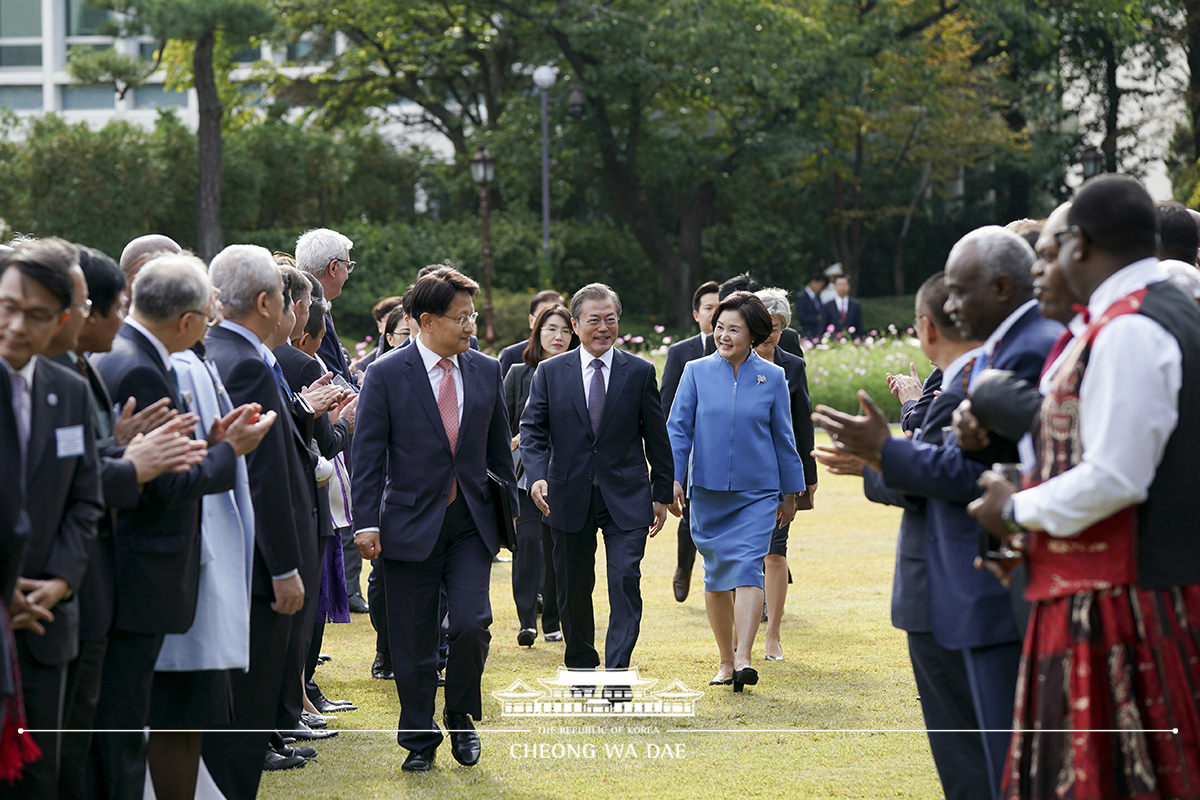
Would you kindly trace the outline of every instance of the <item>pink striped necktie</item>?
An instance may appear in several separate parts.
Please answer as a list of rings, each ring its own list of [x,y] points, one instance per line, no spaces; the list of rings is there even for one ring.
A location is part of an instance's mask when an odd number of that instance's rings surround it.
[[[439,385],[438,406],[452,453],[456,451],[459,424],[457,392],[452,372],[454,363],[443,357],[437,364],[444,370]],[[452,474],[452,484],[447,505],[453,503],[457,495],[457,480]]]

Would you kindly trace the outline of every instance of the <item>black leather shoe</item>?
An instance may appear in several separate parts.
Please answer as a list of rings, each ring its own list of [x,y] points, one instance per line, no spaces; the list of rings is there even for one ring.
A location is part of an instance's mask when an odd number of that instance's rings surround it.
[[[289,734],[299,740],[313,741],[331,738],[338,735],[338,731],[334,730],[313,730],[302,718],[298,723],[296,729]]]
[[[316,758],[317,752],[314,747],[306,745],[278,748],[274,748],[275,752],[280,755],[286,757],[298,756],[307,760],[311,760]]]
[[[311,729],[316,730],[320,730],[328,728],[329,717],[304,711],[301,715],[301,721]]]
[[[266,753],[263,771],[279,771],[305,767],[307,762],[306,759],[298,755],[291,755],[285,756],[278,753],[269,748]]]
[[[440,668],[437,672],[437,687],[445,687],[445,678],[444,673]]]
[[[464,766],[473,766],[478,763],[481,752],[481,742],[469,715],[444,712],[443,719],[445,726],[449,732],[452,755],[457,762]]]
[[[317,665],[322,664],[328,662],[332,660],[332,656],[324,653],[320,653],[317,658]]]
[[[537,633],[536,629],[530,628],[524,628],[526,629],[521,629],[517,635],[517,642],[519,646],[526,647],[532,647],[537,637]]]
[[[420,751],[410,751],[409,755],[402,764],[402,770],[408,772],[426,772],[432,770],[435,762],[436,746],[431,747]]]
[[[674,573],[673,582],[674,597],[679,602],[683,602],[687,599],[690,589],[691,570],[684,570],[678,567]]]
[[[394,680],[394,673],[389,656],[378,651],[371,668],[371,674],[374,679],[385,680]]]
[[[365,599],[360,595],[354,595],[349,598],[349,611],[352,613],[362,614],[369,613],[369,606]]]
[[[751,667],[740,670],[735,670],[733,676],[733,692],[742,692],[745,685],[757,685],[759,678],[757,671]]]
[[[345,701],[332,701],[320,694],[318,697],[309,699],[320,714],[324,715],[328,715],[357,710],[357,707]]]

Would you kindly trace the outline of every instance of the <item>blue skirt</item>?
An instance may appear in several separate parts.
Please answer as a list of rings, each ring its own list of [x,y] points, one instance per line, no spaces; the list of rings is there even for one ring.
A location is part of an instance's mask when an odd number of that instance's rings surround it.
[[[692,485],[690,502],[691,534],[697,549],[704,558],[706,591],[727,591],[743,586],[764,587],[763,562],[771,543],[771,533],[775,526],[780,493],[772,490],[740,491],[717,491]]]

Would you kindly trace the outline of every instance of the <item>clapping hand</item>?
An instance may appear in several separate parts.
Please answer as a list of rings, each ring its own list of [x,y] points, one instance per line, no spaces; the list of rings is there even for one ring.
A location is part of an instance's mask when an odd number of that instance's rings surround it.
[[[833,446],[827,445],[817,445],[811,454],[817,461],[826,467],[829,472],[836,475],[861,476],[865,462],[860,458],[845,452]]]
[[[922,385],[915,366],[910,361],[910,375],[894,374],[888,373],[887,378],[889,389],[894,396],[902,403],[918,400],[922,394]]]
[[[114,426],[113,435],[121,445],[128,445],[138,433],[145,433],[160,427],[179,414],[175,409],[169,408],[170,399],[166,397],[161,398],[135,414],[137,402],[135,398],[129,397],[123,406]]]
[[[824,405],[817,405],[817,411],[812,416],[813,421],[820,425],[830,434],[834,447],[843,452],[861,459],[866,463],[879,471],[882,448],[891,436],[886,417],[866,392],[859,389],[857,396],[864,412],[862,416],[850,415]]]
[[[207,452],[206,441],[190,439],[180,432],[187,424],[186,416],[174,419],[146,434],[138,433],[126,448],[122,458],[134,464],[139,485],[146,483],[166,472],[185,473],[193,466],[202,462]]]
[[[977,451],[982,450],[990,444],[990,438],[988,430],[980,425],[973,413],[971,399],[967,398],[963,400],[953,413],[952,418],[953,429],[959,448],[965,451]]]

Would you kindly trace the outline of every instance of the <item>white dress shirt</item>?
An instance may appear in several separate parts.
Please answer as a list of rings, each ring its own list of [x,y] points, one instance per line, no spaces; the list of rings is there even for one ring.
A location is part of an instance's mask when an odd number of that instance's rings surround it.
[[[160,357],[165,369],[169,372],[173,370],[174,366],[170,359],[170,354],[166,346],[147,328],[131,315],[126,317],[125,322],[142,334],[149,340]]]
[[[1053,536],[1070,537],[1126,507],[1144,502],[1167,443],[1178,422],[1178,397],[1182,382],[1182,357],[1177,341],[1159,325],[1142,314],[1121,315],[1107,324],[1095,338],[1080,388],[1079,420],[1083,451],[1080,464],[1040,485],[1014,495],[1014,516],[1025,527],[1044,530]],[[1163,279],[1156,259],[1144,259],[1122,269],[1103,282],[1091,296],[1087,309],[1094,320],[1123,296]]]
[[[581,357],[581,374],[583,383],[585,406],[589,403],[592,377],[592,363],[597,357],[591,354],[582,346],[578,349]],[[604,354],[599,357],[603,365],[601,369],[606,395],[608,387],[613,357],[613,349],[611,346]]]
[[[434,399],[436,404],[439,396],[440,386],[444,371],[439,362],[443,357],[426,347],[422,340],[422,336],[418,335],[414,340],[430,381]],[[457,411],[459,424],[461,425],[463,408],[463,381],[457,354],[448,357],[453,365],[451,372],[454,381],[457,403]]]

